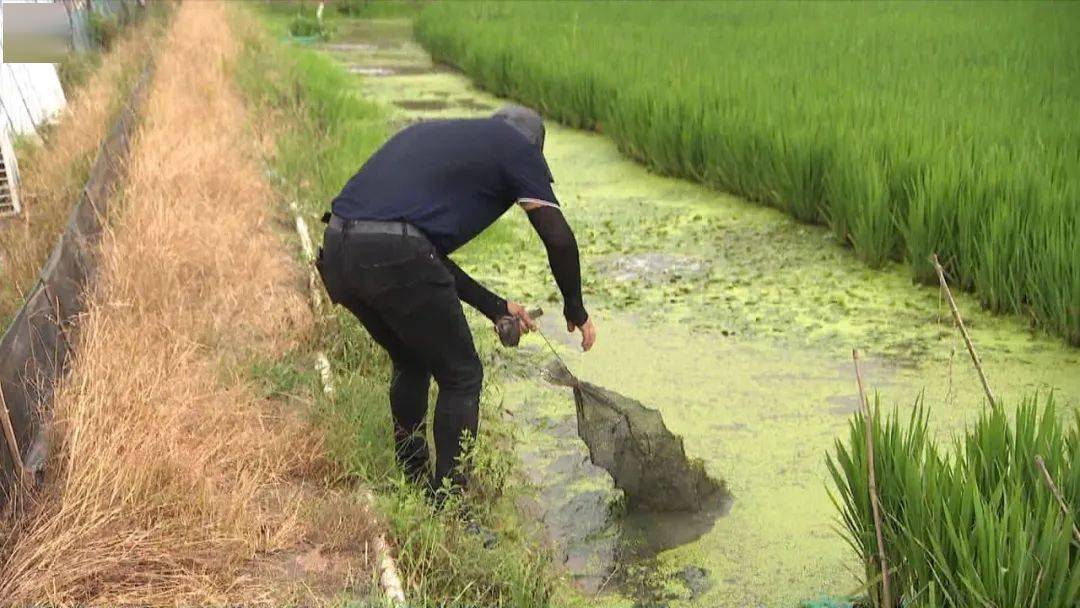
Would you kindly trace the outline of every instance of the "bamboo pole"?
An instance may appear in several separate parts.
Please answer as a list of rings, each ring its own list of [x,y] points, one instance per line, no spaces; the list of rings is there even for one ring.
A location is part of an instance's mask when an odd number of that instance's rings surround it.
[[[940,284],[946,295],[954,320],[958,327],[971,357],[981,382],[992,408],[997,408],[997,402],[991,389],[986,376],[983,370],[981,360],[977,353],[963,321],[945,277],[944,270],[939,261],[937,255],[933,253],[931,260],[938,276]]]
[[[289,204],[294,213],[295,227],[300,240],[308,272],[309,293],[314,314],[318,317],[322,308],[322,299],[320,286],[321,282],[318,278],[313,264],[316,257],[314,246],[306,222],[300,213],[298,204],[294,201]]]
[[[867,454],[867,469],[870,496],[879,558],[882,576],[882,605],[886,608],[893,608],[889,580],[889,569],[886,555],[882,529],[881,509],[877,490],[874,455],[873,430],[870,410],[859,367],[859,351],[853,349],[852,353],[865,429]]]
[[[393,606],[403,606],[406,601],[403,587],[397,567],[390,548],[384,534],[380,532],[375,536],[374,547],[379,560],[380,582],[388,602]],[[375,499],[369,490],[364,490],[365,498],[369,505],[375,506]]]
[[[1042,473],[1043,479],[1055,497],[1061,510],[1063,515],[1070,524],[1074,538],[1079,545],[1080,543],[1080,530],[1074,522],[1071,511],[1062,494],[1054,482],[1050,474],[1045,465],[1044,459],[1039,455],[1035,455],[1035,461],[1036,465]]]
[[[316,367],[322,381],[324,394],[333,401],[334,393],[334,389],[332,383],[332,370],[329,362],[323,351],[316,352]]]
[[[20,482],[25,482],[27,478],[16,436],[11,422],[10,415],[3,392],[2,386],[0,386],[0,424],[2,424],[5,438],[13,464],[15,471]]]

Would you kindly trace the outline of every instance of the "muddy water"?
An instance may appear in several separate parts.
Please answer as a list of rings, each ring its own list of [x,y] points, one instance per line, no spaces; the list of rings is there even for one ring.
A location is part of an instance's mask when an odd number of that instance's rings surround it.
[[[824,230],[799,224],[778,213],[683,181],[656,176],[621,156],[603,136],[550,125],[546,150],[562,203],[582,246],[587,303],[600,330],[594,352],[582,356],[554,313],[544,317],[543,327],[576,375],[660,410],[669,428],[684,437],[687,454],[703,459],[710,476],[724,480],[734,499],[727,514],[715,520],[660,520],[629,515],[609,477],[593,465],[575,432],[574,407],[569,391],[543,383],[538,372],[547,359],[536,337],[492,366],[502,379],[507,415],[518,427],[523,475],[535,485],[531,506],[547,527],[561,559],[587,589],[613,585],[608,569],[630,522],[644,545],[660,551],[635,589],[671,605],[780,606],[819,596],[856,590],[856,563],[836,531],[836,514],[828,498],[824,457],[857,407],[850,349],[864,350],[864,376],[885,403],[907,409],[922,394],[932,410],[932,424],[944,438],[953,434],[985,407],[980,388],[937,290],[912,285],[904,268],[868,271]],[[363,78],[365,93],[393,107],[398,126],[424,118],[479,115],[501,103],[450,70],[434,68],[402,22],[344,24],[329,52]],[[1080,403],[1080,351],[1033,333],[1019,320],[982,314],[973,298],[958,299],[996,392],[1007,402],[1052,389],[1067,410]],[[520,213],[513,212],[457,257],[461,264],[494,289],[513,298],[559,308],[542,249]]]

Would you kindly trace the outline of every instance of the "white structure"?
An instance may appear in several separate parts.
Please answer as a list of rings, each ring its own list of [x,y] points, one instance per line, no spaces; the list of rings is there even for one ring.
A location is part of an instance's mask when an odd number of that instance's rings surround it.
[[[12,144],[5,130],[0,130],[0,217],[17,214],[21,210],[17,186],[19,182],[18,177],[18,168]]]
[[[10,135],[36,135],[39,127],[53,118],[65,106],[65,98],[59,79],[55,64],[3,63],[0,67],[0,110],[4,115],[4,122],[0,126]]]
[[[0,216],[18,213],[20,209],[17,190],[18,170],[12,143],[17,136],[37,137],[39,127],[53,119],[66,103],[55,64],[47,63],[13,63],[1,62],[0,67],[0,163]],[[3,28],[3,5],[11,4],[11,0],[4,0],[0,6],[0,32]],[[0,43],[0,62],[3,58],[3,45]]]

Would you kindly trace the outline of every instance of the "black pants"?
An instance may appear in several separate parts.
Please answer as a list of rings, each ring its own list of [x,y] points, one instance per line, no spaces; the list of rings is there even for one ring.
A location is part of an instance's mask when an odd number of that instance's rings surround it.
[[[434,417],[433,432],[436,456],[433,481],[436,488],[445,477],[462,486],[465,480],[457,466],[464,432],[476,435],[483,371],[452,278],[430,242],[419,236],[356,233],[331,227],[326,230],[320,271],[331,299],[349,309],[390,356],[394,367],[389,392],[397,460],[406,473],[415,480],[427,480],[429,471],[425,424],[430,380],[433,375],[439,388]]]

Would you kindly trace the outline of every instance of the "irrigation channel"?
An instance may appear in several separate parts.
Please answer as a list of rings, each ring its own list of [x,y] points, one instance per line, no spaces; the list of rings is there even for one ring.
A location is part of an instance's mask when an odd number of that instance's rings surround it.
[[[824,459],[858,407],[850,350],[864,351],[863,375],[885,403],[908,411],[921,394],[931,410],[931,426],[944,437],[961,429],[985,406],[982,392],[938,289],[913,285],[904,269],[868,270],[824,229],[800,224],[778,212],[684,181],[657,176],[624,157],[603,135],[549,125],[546,149],[561,200],[582,247],[586,302],[601,331],[594,351],[582,355],[562,324],[542,249],[521,213],[512,212],[476,243],[455,256],[463,266],[506,296],[549,308],[541,324],[575,375],[660,410],[669,429],[683,437],[688,455],[703,459],[709,475],[725,482],[731,498],[718,508],[696,516],[625,513],[608,474],[593,465],[577,433],[573,397],[568,389],[545,382],[541,370],[550,358],[541,339],[529,337],[518,350],[501,352],[489,369],[504,391],[505,415],[514,425],[523,476],[536,487],[521,502],[542,523],[560,561],[587,591],[605,587],[631,596],[645,588],[697,606],[786,606],[824,594],[837,595],[857,591],[857,563],[839,534]],[[395,122],[487,114],[502,103],[451,69],[434,65],[412,38],[409,23],[396,21],[344,21],[332,43],[320,47],[363,78],[363,94],[394,107]],[[985,315],[972,297],[958,299],[995,391],[1003,402],[1012,403],[1033,392],[1054,390],[1065,411],[1080,404],[1080,352],[1053,338],[1031,333],[1021,320]]]

